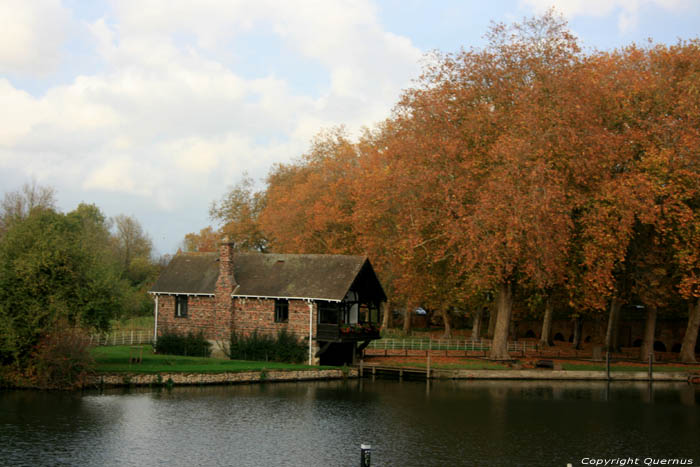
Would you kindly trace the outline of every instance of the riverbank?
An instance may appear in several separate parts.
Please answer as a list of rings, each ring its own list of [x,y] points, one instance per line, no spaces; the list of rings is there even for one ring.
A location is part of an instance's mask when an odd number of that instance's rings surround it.
[[[150,346],[116,346],[94,348],[95,369],[93,373],[74,387],[205,385],[247,384],[251,383],[326,380],[335,380],[360,377],[360,367],[325,367],[262,361],[242,361],[225,359],[154,354]],[[611,365],[609,374],[600,362],[577,360],[557,360],[551,363],[551,369],[536,368],[536,361],[523,360],[507,363],[478,359],[432,356],[431,362],[413,357],[370,357],[364,361],[362,374],[366,377],[374,376],[426,380],[429,366],[431,379],[476,380],[645,381],[649,380],[648,366],[641,363],[623,362]],[[700,383],[700,365],[690,365],[654,364],[652,381]],[[29,377],[5,381],[5,387],[32,388],[37,386]]]
[[[98,374],[91,378],[90,385],[95,386],[148,386],[234,384],[323,380],[355,378],[359,375],[357,369],[349,368],[347,369],[316,369],[294,370],[270,370],[264,369],[255,371],[204,373],[187,373],[181,372],[159,373],[108,373]]]
[[[604,371],[564,370],[431,370],[431,378],[446,379],[477,379],[500,380],[557,380],[580,381],[584,380],[593,381],[642,381],[649,381],[649,372],[633,372],[629,371],[619,372],[611,372],[608,379],[608,374]],[[652,374],[652,382],[688,382],[694,374],[683,372],[656,372]],[[700,378],[700,374],[695,376]]]
[[[483,380],[545,380],[578,381],[649,381],[649,373],[641,371],[627,371],[611,372],[595,370],[499,369],[469,368],[454,369],[418,367],[406,366],[394,366],[371,364],[363,365],[359,368],[361,377],[386,377],[420,379]],[[700,373],[685,371],[662,371],[653,373],[651,380],[655,382],[685,382],[700,383]]]
[[[216,358],[155,354],[150,346],[123,346],[99,347],[93,350],[97,373],[89,378],[88,386],[134,386],[189,385],[227,384],[290,381],[302,381],[339,379],[357,376],[357,371],[349,368],[323,367],[280,362],[235,360]]]
[[[430,379],[518,380],[623,381],[649,381],[649,365],[639,362],[616,362],[611,364],[609,374],[604,362],[588,360],[556,359],[546,360],[527,358],[506,362],[497,362],[484,359],[474,358],[435,356],[431,355],[430,363],[427,358],[419,359],[415,356],[403,357],[369,357],[364,360],[362,373],[366,376],[372,375],[426,379],[430,367]],[[654,363],[652,370],[652,381],[687,382],[700,383],[700,365],[690,365],[661,363]],[[538,368],[538,363],[549,364],[549,369]]]

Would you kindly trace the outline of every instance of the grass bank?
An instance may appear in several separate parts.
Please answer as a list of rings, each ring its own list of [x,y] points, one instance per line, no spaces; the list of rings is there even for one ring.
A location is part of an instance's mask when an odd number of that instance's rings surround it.
[[[141,373],[148,374],[177,372],[182,373],[215,373],[272,370],[307,370],[330,369],[335,367],[323,367],[273,362],[232,360],[223,359],[154,354],[151,345],[141,346],[112,346],[96,347],[91,351],[96,363],[96,372],[101,373]],[[142,352],[142,363],[130,363],[130,357]]]

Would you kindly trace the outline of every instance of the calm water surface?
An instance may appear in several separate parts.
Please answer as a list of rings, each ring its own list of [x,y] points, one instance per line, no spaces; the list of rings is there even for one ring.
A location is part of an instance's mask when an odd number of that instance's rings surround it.
[[[201,465],[260,466],[358,466],[360,443],[372,443],[372,466],[532,465],[549,466],[581,465],[582,458],[640,458],[668,459],[692,459],[700,466],[700,387],[681,384],[656,384],[650,389],[647,383],[550,382],[433,382],[346,381],[182,388],[88,392],[80,394],[15,391],[0,392],[0,465],[134,465],[192,466]]]

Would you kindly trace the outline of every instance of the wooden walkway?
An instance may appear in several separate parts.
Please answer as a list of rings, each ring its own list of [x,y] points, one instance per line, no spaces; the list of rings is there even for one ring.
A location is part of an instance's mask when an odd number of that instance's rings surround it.
[[[425,380],[432,376],[434,376],[435,370],[426,368],[416,367],[390,366],[386,365],[366,365],[362,364],[356,366],[359,378],[370,376],[375,376],[392,377],[402,379],[405,377],[412,379],[421,379]]]

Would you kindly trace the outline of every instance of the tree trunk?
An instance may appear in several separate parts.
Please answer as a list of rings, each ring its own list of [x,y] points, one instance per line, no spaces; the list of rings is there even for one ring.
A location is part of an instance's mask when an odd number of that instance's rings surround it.
[[[511,283],[504,283],[499,285],[497,296],[497,315],[492,345],[489,357],[492,359],[500,360],[511,359],[507,349],[508,334],[512,310],[512,288]]]
[[[413,307],[409,306],[407,306],[404,313],[403,332],[406,336],[410,333],[411,329],[411,317],[413,313]]]
[[[647,314],[646,318],[643,342],[640,351],[640,360],[644,361],[648,360],[649,355],[653,350],[655,331],[657,316],[657,307],[654,305],[647,305]]]
[[[472,325],[471,340],[476,341],[480,339],[481,331],[481,327],[483,316],[483,309],[479,307],[478,311],[474,312]]]
[[[440,310],[440,311],[444,326],[444,331],[443,338],[447,339],[451,338],[451,332],[450,311],[444,308]]]
[[[611,302],[606,334],[604,350],[611,352],[617,351],[617,338],[619,317],[621,302],[616,296]]]
[[[579,317],[573,319],[573,348],[577,350],[581,349],[581,342],[582,326],[583,322],[581,318]]]
[[[518,322],[511,318],[509,328],[509,337],[514,341],[518,341]]]
[[[550,298],[547,298],[545,305],[545,310],[542,327],[541,335],[539,343],[540,346],[547,347],[552,346],[553,343],[551,337],[551,329],[553,313],[553,309]]]
[[[488,327],[487,336],[488,339],[493,339],[497,320],[498,307],[495,303],[490,306]]]
[[[700,328],[700,298],[697,299],[694,308],[690,302],[689,305],[689,313],[687,329],[683,340],[680,355],[681,362],[691,363],[696,362],[695,355],[695,349],[698,336],[698,332]]]
[[[390,305],[389,300],[385,302],[381,302],[380,306],[382,313],[382,317],[381,330],[384,331],[388,329],[391,325],[391,316]]]

